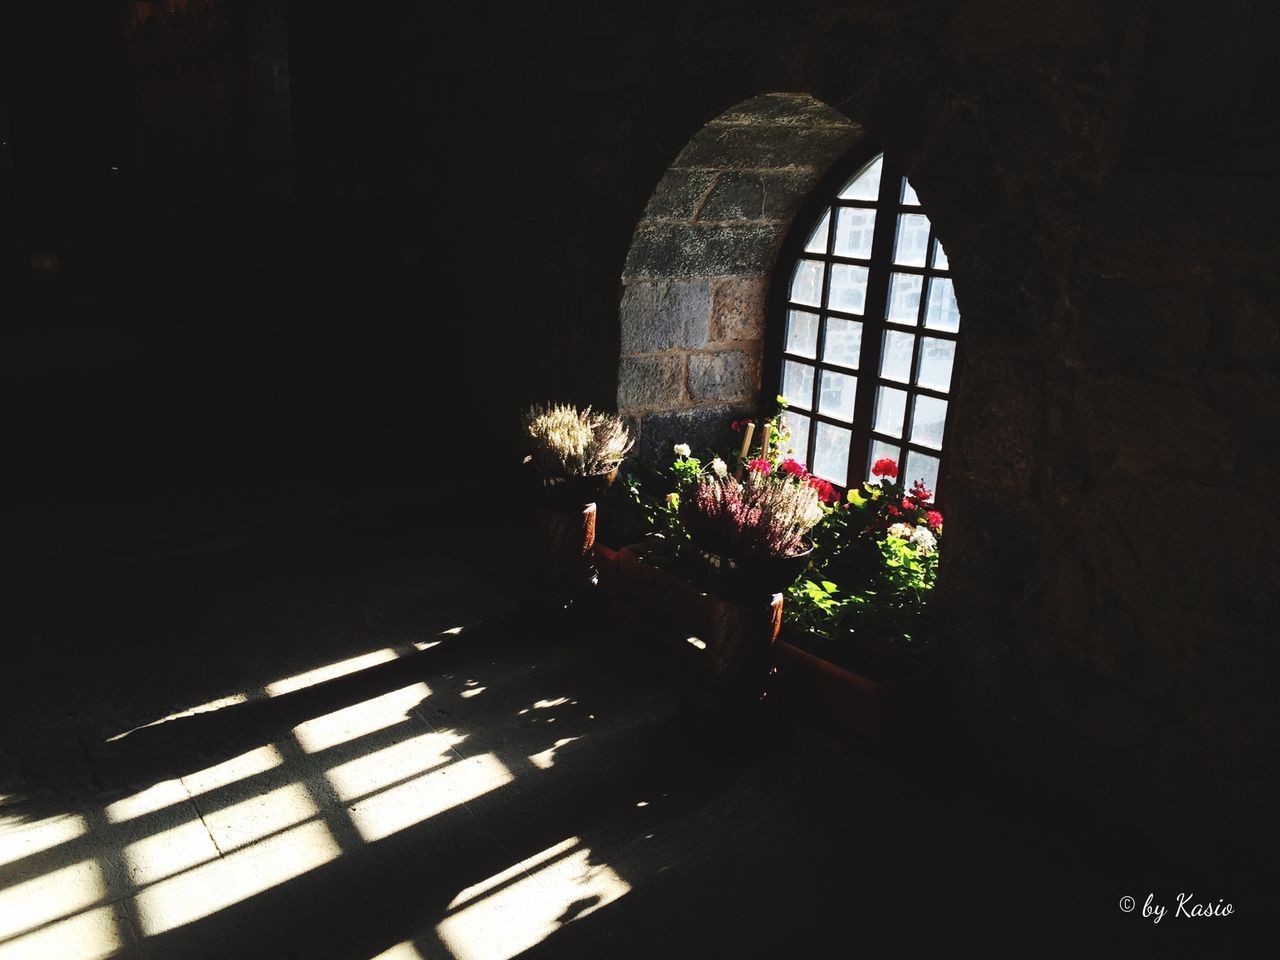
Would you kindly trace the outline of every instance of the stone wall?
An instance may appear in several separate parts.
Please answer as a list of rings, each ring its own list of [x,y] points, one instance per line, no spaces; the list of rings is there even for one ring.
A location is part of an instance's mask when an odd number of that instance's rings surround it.
[[[673,443],[687,442],[697,447],[713,443],[732,419],[757,409],[760,393],[767,293],[777,252],[800,205],[832,162],[860,139],[862,130],[836,111],[803,94],[774,93],[753,98],[716,117],[689,141],[659,182],[636,230],[624,270],[620,317],[621,356],[618,369],[618,409],[638,427],[641,456],[652,461],[668,457]]]

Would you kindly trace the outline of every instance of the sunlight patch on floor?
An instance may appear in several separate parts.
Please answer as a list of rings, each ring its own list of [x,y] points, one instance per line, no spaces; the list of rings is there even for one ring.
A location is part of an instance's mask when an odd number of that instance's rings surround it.
[[[0,960],[100,960],[114,956],[125,947],[118,920],[112,907],[103,906],[77,915],[0,944]]]
[[[95,860],[85,860],[0,889],[0,939],[30,932],[41,925],[65,918],[98,904],[105,898],[106,891],[99,865]]]
[[[304,722],[294,728],[294,735],[305,751],[314,753],[387,728],[411,718],[413,709],[432,692],[425,683],[419,682]]]
[[[450,906],[453,912],[436,927],[437,934],[457,960],[508,960],[551,936],[561,927],[619,899],[630,891],[630,885],[609,867],[590,863],[590,849],[581,846],[579,838],[571,838],[460,893]]]
[[[120,823],[157,812],[188,800],[189,794],[179,779],[161,781],[137,793],[110,804],[103,810],[108,821],[112,823]]]
[[[244,693],[238,693],[168,715],[160,719],[144,724],[108,738],[105,742],[112,742],[120,740],[138,731],[178,719],[190,717],[200,714],[218,711],[226,707],[239,705],[247,702],[248,698]]]
[[[393,946],[370,960],[426,960],[423,955],[411,941],[404,941]]]
[[[275,697],[331,680],[397,659],[399,655],[389,647],[317,668],[267,685],[265,689],[269,696]]]
[[[192,809],[192,819],[165,830],[149,835],[126,846],[124,852],[125,862],[131,882],[139,886],[158,882],[217,859],[219,852],[204,825]]]
[[[350,818],[363,839],[370,842],[382,839],[512,782],[512,774],[494,754],[487,753],[457,761],[355,803],[349,809]]]
[[[267,744],[245,752],[208,768],[182,776],[181,781],[192,796],[202,795],[260,774],[283,765],[284,761],[279,749],[274,744]]]
[[[64,815],[35,822],[6,824],[0,828],[0,867],[46,851],[84,835],[88,829],[86,821],[80,815]]]
[[[412,737],[338,765],[327,771],[326,776],[338,797],[345,802],[357,800],[443,765],[455,759],[452,748],[466,740],[465,736],[451,732],[431,732]]]
[[[529,756],[529,760],[537,767],[544,770],[552,768],[555,762],[555,754],[558,749],[581,738],[582,737],[576,736],[558,739],[553,746],[539,753]]]
[[[206,813],[203,819],[222,853],[250,846],[258,841],[317,816],[320,811],[307,788],[300,783],[291,783],[246,799],[225,808]]]
[[[151,936],[194,922],[304,874],[340,856],[340,848],[325,822],[312,821],[294,827],[218,859],[144,889],[134,899],[143,934]]]

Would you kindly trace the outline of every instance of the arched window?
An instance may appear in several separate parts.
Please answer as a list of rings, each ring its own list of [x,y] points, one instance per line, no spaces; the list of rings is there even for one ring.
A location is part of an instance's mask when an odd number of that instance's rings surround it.
[[[870,465],[883,456],[897,461],[905,484],[920,479],[941,497],[943,456],[957,356],[960,317],[944,251],[901,166],[884,153],[866,160],[823,197],[823,207],[801,220],[784,248],[774,275],[770,322],[773,384],[791,405],[786,417],[796,455],[816,474],[846,487],[870,477]]]

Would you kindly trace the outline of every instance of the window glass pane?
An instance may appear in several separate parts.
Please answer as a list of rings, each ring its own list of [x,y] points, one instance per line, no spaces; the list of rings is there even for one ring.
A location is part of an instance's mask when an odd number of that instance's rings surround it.
[[[866,476],[868,480],[879,482],[879,478],[872,478],[871,467],[880,459],[887,458],[893,461],[896,465],[901,466],[901,451],[898,446],[879,440],[873,439],[866,469]]]
[[[832,316],[827,318],[823,358],[824,362],[857,369],[860,361],[862,322]]]
[[[851,430],[821,422],[817,424],[811,471],[830,481],[843,485],[847,484],[848,465],[851,437]]]
[[[800,260],[797,265],[791,281],[790,298],[792,302],[813,306],[821,306],[821,301],[823,274],[823,262],[808,260]]]
[[[934,243],[933,268],[936,270],[943,271],[949,270],[949,261],[945,252],[941,244],[935,240]]]
[[[812,406],[814,374],[814,367],[797,361],[785,360],[782,384],[782,392],[790,404],[809,410]]]
[[[929,220],[924,214],[901,214],[898,219],[893,262],[902,265],[923,267],[925,265],[929,232]]]
[[[783,416],[783,422],[790,429],[789,454],[801,462],[808,463],[808,440],[810,424],[810,418],[792,410],[788,410]]]
[[[886,331],[883,336],[880,376],[884,379],[905,383],[909,383],[915,336],[909,333],[894,331]]]
[[[865,306],[867,275],[867,267],[847,264],[833,264],[831,268],[831,285],[828,304],[829,308],[857,314],[861,314]]]
[[[910,438],[912,442],[938,449],[942,448],[943,434],[947,409],[947,401],[923,395],[917,395],[913,407],[911,433]]]
[[[835,255],[865,259],[871,256],[872,240],[876,213],[874,209],[845,207],[839,210],[834,251]]]
[[[891,278],[890,290],[886,318],[891,321],[913,325],[917,324],[919,304],[923,278],[917,275],[894,273]]]
[[[811,358],[816,357],[819,320],[817,315],[806,311],[788,310],[787,321],[785,351]]]
[[[814,230],[804,248],[804,252],[809,253],[825,254],[827,249],[828,233],[831,216],[831,212],[829,208],[817,226]]]
[[[882,163],[884,157],[878,156],[853,179],[839,194],[840,198],[873,201],[878,198]]]
[[[853,421],[857,381],[856,377],[846,374],[823,370],[821,374],[819,412],[847,422]]]
[[[880,386],[877,390],[873,427],[876,431],[890,436],[901,437],[903,428],[907,395],[906,391],[890,387]]]
[[[903,205],[916,206],[921,205],[918,197],[905,176],[902,180],[901,202]]]
[[[945,392],[949,390],[955,351],[955,341],[923,337],[920,348],[920,363],[916,381],[918,385]]]
[[[927,327],[949,332],[959,331],[960,315],[954,294],[953,281],[948,278],[934,277],[930,279],[925,321]]]
[[[917,480],[921,480],[929,490],[936,493],[939,468],[939,461],[937,457],[915,451],[909,451],[905,469],[898,479],[908,488]]]

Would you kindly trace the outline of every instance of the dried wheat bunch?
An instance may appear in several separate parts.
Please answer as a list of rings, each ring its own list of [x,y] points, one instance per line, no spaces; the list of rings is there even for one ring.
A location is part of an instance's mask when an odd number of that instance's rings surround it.
[[[560,404],[548,406],[537,405],[529,408],[523,416],[523,427],[531,455],[538,469],[545,474],[557,476],[591,476],[608,472],[616,468],[634,443],[624,424],[616,415],[595,411],[590,407],[580,410],[571,405]]]

